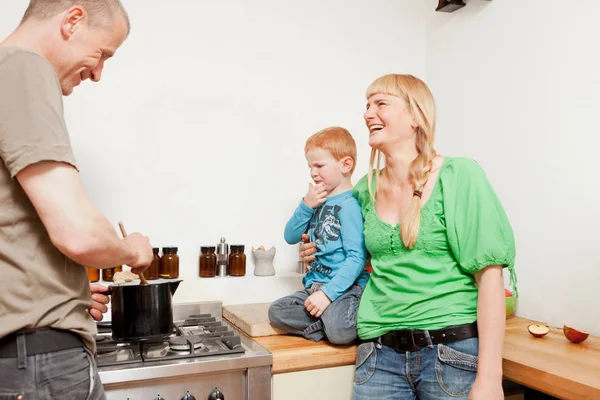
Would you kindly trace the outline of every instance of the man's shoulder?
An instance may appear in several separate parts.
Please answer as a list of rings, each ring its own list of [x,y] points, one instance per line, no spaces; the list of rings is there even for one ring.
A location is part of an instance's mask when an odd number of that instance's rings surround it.
[[[55,76],[55,73],[49,61],[39,54],[19,46],[12,46],[14,45],[6,46],[0,45],[0,70],[8,68],[19,72],[22,71],[23,67],[27,66],[30,71],[32,69],[37,71],[50,74]]]

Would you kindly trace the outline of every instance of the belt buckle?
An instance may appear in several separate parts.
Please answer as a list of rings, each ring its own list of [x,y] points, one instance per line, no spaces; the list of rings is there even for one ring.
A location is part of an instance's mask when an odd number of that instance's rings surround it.
[[[415,329],[411,329],[410,332],[411,343],[412,349],[410,350],[414,352],[416,351],[420,351],[422,348],[422,346],[419,346],[415,341],[415,334],[416,330]]]
[[[394,331],[394,335],[396,344],[396,352],[407,351],[416,352],[414,351],[418,351],[422,348],[416,344],[414,336],[415,329],[407,330],[407,332],[410,337],[410,344],[405,336],[399,335],[398,331]]]

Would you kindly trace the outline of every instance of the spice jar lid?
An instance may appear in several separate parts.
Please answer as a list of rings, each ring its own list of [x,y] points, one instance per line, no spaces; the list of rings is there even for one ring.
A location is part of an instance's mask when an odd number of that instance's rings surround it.
[[[201,250],[202,252],[215,251],[215,246],[201,246]]]
[[[168,252],[177,252],[178,248],[176,247],[163,247],[163,253]]]
[[[233,250],[240,251],[244,251],[245,247],[245,245],[230,245],[230,248],[233,252]]]
[[[153,248],[153,252],[154,254],[158,254],[160,249],[158,248]]]

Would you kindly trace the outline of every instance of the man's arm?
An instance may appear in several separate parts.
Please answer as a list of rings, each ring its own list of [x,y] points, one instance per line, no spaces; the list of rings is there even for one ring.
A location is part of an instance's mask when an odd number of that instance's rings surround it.
[[[153,254],[148,238],[136,233],[131,234],[125,239],[120,239],[111,224],[89,200],[85,193],[76,169],[69,164],[51,161],[46,161],[28,165],[15,176],[34,206],[44,225],[53,243],[60,251],[71,259],[83,265],[96,268],[104,268],[118,266],[125,264],[134,267],[147,267],[151,262]]]

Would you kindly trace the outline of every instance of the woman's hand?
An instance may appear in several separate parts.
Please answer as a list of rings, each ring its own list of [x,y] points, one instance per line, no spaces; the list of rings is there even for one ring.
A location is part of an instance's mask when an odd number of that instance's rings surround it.
[[[316,259],[314,255],[318,250],[316,246],[315,242],[309,242],[309,236],[303,233],[302,238],[303,243],[300,248],[300,256],[302,257],[302,261],[308,264],[307,268],[310,269],[310,263]]]
[[[477,376],[471,390],[469,395],[468,400],[503,400],[504,396],[502,384],[501,379],[492,378],[488,378]]]
[[[105,305],[109,303],[109,297],[102,293],[107,292],[108,288],[100,284],[90,283],[90,290],[92,294],[93,303],[92,308],[88,309],[88,313],[97,321],[102,321],[104,312],[105,314],[108,310],[108,307]]]

